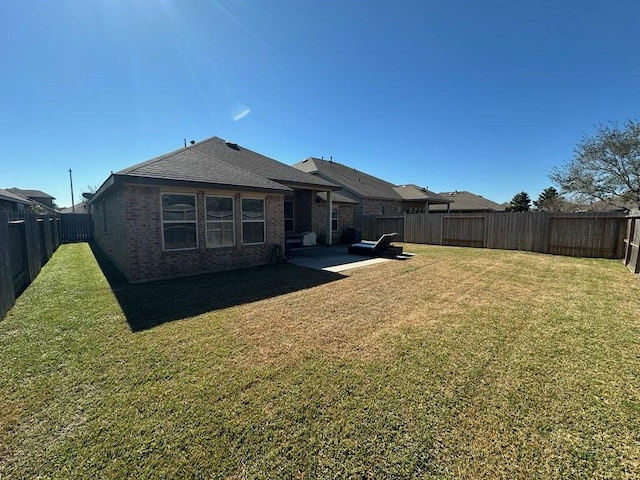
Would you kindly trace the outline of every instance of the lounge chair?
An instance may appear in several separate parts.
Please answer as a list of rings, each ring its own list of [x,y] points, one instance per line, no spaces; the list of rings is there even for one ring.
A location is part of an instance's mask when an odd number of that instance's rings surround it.
[[[388,233],[383,235],[376,241],[364,241],[350,245],[347,250],[349,254],[365,255],[369,256],[393,258],[403,253],[403,248],[400,246],[395,246],[391,245],[391,241],[398,233]]]

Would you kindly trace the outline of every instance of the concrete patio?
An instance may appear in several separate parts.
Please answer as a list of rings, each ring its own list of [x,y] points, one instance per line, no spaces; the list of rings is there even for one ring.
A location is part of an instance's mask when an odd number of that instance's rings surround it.
[[[322,270],[336,273],[355,268],[373,265],[392,260],[387,258],[374,258],[366,256],[348,254],[346,245],[333,245],[331,246],[315,246],[292,249],[288,258],[288,262],[292,264],[318,270]]]

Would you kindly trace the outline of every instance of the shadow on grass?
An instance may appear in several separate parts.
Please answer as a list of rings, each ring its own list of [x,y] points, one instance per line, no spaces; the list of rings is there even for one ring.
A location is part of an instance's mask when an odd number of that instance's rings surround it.
[[[344,278],[342,275],[324,271],[318,271],[286,264],[247,268],[205,275],[139,284],[130,284],[100,248],[92,243],[91,248],[95,257],[119,303],[133,332],[143,331],[168,322],[230,307],[253,302],[321,285]]]

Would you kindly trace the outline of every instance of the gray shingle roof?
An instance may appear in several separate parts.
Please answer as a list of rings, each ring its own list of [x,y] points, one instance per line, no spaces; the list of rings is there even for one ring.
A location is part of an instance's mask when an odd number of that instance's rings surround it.
[[[452,200],[443,197],[425,188],[412,184],[394,187],[394,189],[404,200],[411,201],[429,201],[430,204],[447,204],[452,202]]]
[[[400,201],[404,199],[394,190],[395,185],[383,180],[339,163],[311,157],[295,164],[294,167],[305,172],[318,174],[327,179],[342,186],[360,197],[367,198],[384,199]]]
[[[54,197],[44,192],[39,190],[24,189],[14,188],[16,187],[7,189],[7,190],[13,193],[16,193],[28,198],[50,199],[54,201],[55,197]]]
[[[174,181],[196,182],[202,184],[209,184],[219,186],[234,186],[282,191],[289,191],[290,189],[276,182],[240,168],[201,152],[193,147],[188,147],[132,166],[116,172],[114,176],[123,176]]]
[[[450,211],[503,211],[505,210],[504,206],[483,197],[467,191],[456,191],[452,192],[442,192],[438,194],[446,199],[452,200],[450,207]],[[435,205],[429,209],[431,211],[446,211],[446,205]]]
[[[195,144],[188,149],[198,151],[233,166],[288,186],[304,186],[310,188],[316,187],[327,188],[336,188],[337,186],[331,182],[303,172],[290,166],[217,137],[213,137]]]
[[[16,193],[9,190],[0,189],[0,199],[22,204],[27,205],[34,203],[33,201],[24,196],[19,193]]]

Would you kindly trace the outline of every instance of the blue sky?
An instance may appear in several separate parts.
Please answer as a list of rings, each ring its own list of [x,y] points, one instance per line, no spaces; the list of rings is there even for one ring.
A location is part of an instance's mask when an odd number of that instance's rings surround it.
[[[640,102],[640,3],[635,0],[524,1],[512,0],[62,0],[52,1],[1,2],[0,57],[3,66],[0,78],[0,187],[40,189],[54,196],[61,207],[71,205],[68,168],[73,170],[75,199],[88,186],[101,185],[109,173],[182,147],[184,141],[219,136],[291,165],[309,156],[326,157],[398,184],[414,183],[436,191],[469,190],[501,203],[524,189],[533,199],[552,182],[547,178],[552,168],[568,161],[577,142],[601,123],[639,118]]]

